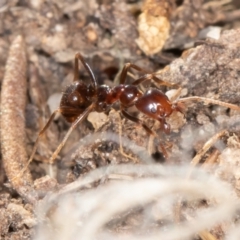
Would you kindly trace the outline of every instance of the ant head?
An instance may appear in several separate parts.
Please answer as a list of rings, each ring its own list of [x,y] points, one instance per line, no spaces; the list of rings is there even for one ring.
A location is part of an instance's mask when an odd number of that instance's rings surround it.
[[[91,105],[92,101],[92,97],[94,94],[94,88],[85,84],[84,82],[80,81],[75,81],[69,86],[68,86],[63,95],[60,104],[60,110],[63,116],[68,122],[72,122],[75,121],[78,116],[87,108]]]

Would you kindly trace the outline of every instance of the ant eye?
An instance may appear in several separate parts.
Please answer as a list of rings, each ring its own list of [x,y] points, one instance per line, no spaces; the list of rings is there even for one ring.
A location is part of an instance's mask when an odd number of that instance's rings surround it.
[[[75,105],[76,106],[82,103],[83,101],[83,100],[79,93],[77,92],[73,92],[75,93],[70,94],[68,98],[68,100],[71,105]]]
[[[74,95],[74,97],[73,95],[71,101],[76,102],[78,101],[78,96]]]

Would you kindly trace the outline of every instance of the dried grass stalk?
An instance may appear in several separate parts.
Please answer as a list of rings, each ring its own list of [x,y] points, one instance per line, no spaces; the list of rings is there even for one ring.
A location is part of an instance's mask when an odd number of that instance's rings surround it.
[[[26,138],[25,131],[25,117],[26,95],[26,89],[27,85],[26,80],[26,72],[27,62],[24,42],[22,36],[17,36],[14,40],[10,48],[9,56],[7,61],[4,78],[2,83],[1,106],[1,144],[3,163],[6,174],[14,189],[26,200],[30,202],[36,202],[37,196],[33,188],[33,181],[29,170],[27,169],[24,174],[20,174],[25,167],[27,163],[26,143],[25,142]]]

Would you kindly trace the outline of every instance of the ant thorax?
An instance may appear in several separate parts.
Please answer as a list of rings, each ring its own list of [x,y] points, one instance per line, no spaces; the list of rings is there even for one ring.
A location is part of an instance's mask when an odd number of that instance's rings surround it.
[[[110,87],[106,85],[101,85],[97,87],[97,92],[96,97],[97,97],[95,105],[96,106],[95,109],[97,112],[102,112],[107,111],[110,107],[112,103],[108,101],[109,95],[111,95],[112,90],[111,87]]]

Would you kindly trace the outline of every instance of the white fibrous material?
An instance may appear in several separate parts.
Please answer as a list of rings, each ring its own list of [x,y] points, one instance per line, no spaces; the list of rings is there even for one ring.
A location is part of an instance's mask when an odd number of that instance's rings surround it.
[[[148,156],[141,152],[145,159],[138,165],[131,164],[111,165],[93,170],[58,191],[45,197],[36,211],[39,222],[34,240],[52,239],[65,240],[88,239],[86,240],[100,239],[155,240],[163,239],[168,240],[189,239],[207,232],[211,236],[211,230],[221,225],[225,232],[227,240],[240,239],[239,227],[237,223],[233,221],[240,207],[240,203],[234,188],[227,182],[220,179],[212,174],[207,173],[200,169],[187,166],[166,166],[152,163],[146,164]],[[140,150],[127,142],[127,138],[122,141],[137,154]],[[93,134],[92,137],[85,138],[85,144],[98,138],[100,134]],[[106,133],[102,138],[114,140],[117,136]],[[128,221],[127,216],[131,214],[135,216]],[[140,212],[138,217],[133,212]],[[206,203],[202,204],[203,199]]]

